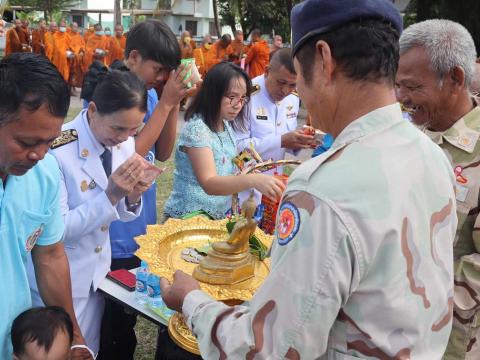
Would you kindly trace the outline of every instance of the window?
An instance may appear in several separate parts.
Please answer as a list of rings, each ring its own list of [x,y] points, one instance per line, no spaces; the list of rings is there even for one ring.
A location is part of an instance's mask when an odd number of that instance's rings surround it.
[[[211,36],[215,36],[219,37],[218,36],[215,25],[213,21],[212,21],[210,22],[209,23],[209,33]]]
[[[197,34],[197,21],[193,21],[187,20],[185,24],[185,30],[189,31],[191,36],[196,36]]]
[[[72,22],[76,22],[77,23],[79,27],[83,28],[84,26],[83,20],[83,16],[81,15],[72,15]]]

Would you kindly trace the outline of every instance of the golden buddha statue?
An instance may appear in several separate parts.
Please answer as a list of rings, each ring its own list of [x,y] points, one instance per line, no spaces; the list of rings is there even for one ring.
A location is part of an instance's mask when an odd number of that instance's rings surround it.
[[[235,224],[233,229],[227,240],[216,242],[212,244],[212,249],[208,251],[207,256],[201,260],[199,265],[195,269],[193,275],[199,281],[211,284],[223,284],[225,285],[238,283],[248,279],[254,276],[254,259],[249,251],[249,240],[255,231],[256,227],[256,223],[253,217],[255,212],[256,206],[252,192],[247,200],[242,205],[241,215]]]

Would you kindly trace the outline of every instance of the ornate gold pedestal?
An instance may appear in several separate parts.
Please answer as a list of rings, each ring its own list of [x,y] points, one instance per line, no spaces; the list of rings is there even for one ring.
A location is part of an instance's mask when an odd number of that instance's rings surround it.
[[[224,241],[229,237],[226,227],[227,219],[216,221],[209,220],[203,217],[196,217],[187,220],[169,219],[165,224],[148,226],[147,234],[136,238],[140,248],[135,254],[149,263],[150,271],[171,281],[173,280],[173,273],[178,269],[193,275],[194,269],[199,265],[185,261],[180,257],[183,250],[190,247],[194,248],[203,246],[209,243],[214,243]],[[253,275],[246,280],[228,285],[222,285],[208,284],[204,282],[200,283],[201,289],[214,298],[227,303],[237,303],[250,300],[257,289],[268,275],[270,263],[269,259],[260,261],[252,255]],[[183,321],[183,317],[179,314],[174,314],[169,323],[169,333],[173,340],[180,346],[186,350],[198,354],[198,348],[193,349],[191,341],[194,337],[190,332],[187,337],[185,329],[189,330]],[[269,248],[273,238],[257,228],[253,234]]]

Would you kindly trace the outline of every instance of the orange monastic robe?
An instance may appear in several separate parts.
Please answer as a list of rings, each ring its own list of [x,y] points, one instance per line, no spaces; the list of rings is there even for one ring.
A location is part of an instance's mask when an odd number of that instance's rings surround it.
[[[53,57],[55,49],[55,44],[54,35],[51,31],[47,31],[44,36],[45,51],[45,55],[52,63],[53,61]]]
[[[84,34],[84,40],[86,44],[91,36],[95,35],[95,34],[94,30],[87,29]]]
[[[15,28],[9,29],[6,34],[6,39],[5,56],[9,55],[12,53],[19,52],[23,52],[25,51],[22,45],[22,41],[23,35],[20,35],[18,31]]]
[[[265,69],[269,62],[270,49],[267,42],[262,39],[252,44],[245,60],[245,64],[249,66],[249,75],[251,79],[256,77],[265,73]]]
[[[212,48],[207,49],[203,46],[192,51],[194,56],[196,65],[200,73],[203,79],[206,74],[216,63],[215,53]]]
[[[32,44],[33,52],[37,54],[45,54],[45,35],[47,31],[44,29],[34,29],[32,33]]]
[[[53,36],[55,45],[55,49],[54,49],[52,62],[56,66],[58,70],[61,74],[65,81],[69,81],[70,68],[67,56],[67,50],[70,50],[69,36],[66,32],[64,33],[57,31]]]
[[[230,57],[233,53],[233,49],[231,45],[229,45],[225,48],[223,48],[220,44],[222,43],[219,39],[214,45],[213,43],[212,50],[213,51],[215,58],[215,64],[224,61],[228,61]]]
[[[84,63],[85,55],[85,42],[83,37],[77,32],[71,31],[68,35],[69,39],[70,49],[75,55],[75,58],[70,60],[70,68],[72,72],[70,79],[70,85],[77,87],[82,87],[84,75],[87,70]]]
[[[106,36],[93,34],[95,35],[89,37],[88,42],[86,42],[86,48],[85,61],[87,68],[92,64],[95,59],[102,60],[106,66],[107,64],[107,55],[102,59],[95,55],[96,48],[104,51],[108,54],[109,46],[109,42]]]
[[[243,42],[235,39],[236,40],[233,40],[231,44],[233,51],[232,55],[232,59],[235,63],[239,64],[241,59],[243,55],[246,55],[249,49],[249,46],[244,44]]]
[[[124,53],[126,42],[126,38],[122,35],[121,37],[113,36],[107,37],[109,41],[109,53],[107,57],[107,64],[110,66],[114,61],[119,60],[123,60],[124,58]]]

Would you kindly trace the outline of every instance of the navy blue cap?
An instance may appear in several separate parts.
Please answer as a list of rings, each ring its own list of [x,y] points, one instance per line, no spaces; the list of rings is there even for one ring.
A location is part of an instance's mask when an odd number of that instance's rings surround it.
[[[306,40],[313,36],[331,31],[339,27],[355,20],[364,19],[378,19],[389,23],[398,31],[400,36],[403,29],[403,20],[398,10],[393,4],[391,0],[306,0],[294,7],[291,13],[292,35],[292,57]]]

